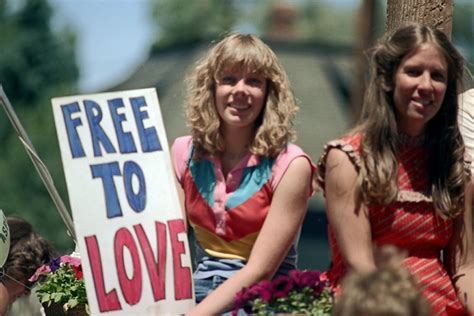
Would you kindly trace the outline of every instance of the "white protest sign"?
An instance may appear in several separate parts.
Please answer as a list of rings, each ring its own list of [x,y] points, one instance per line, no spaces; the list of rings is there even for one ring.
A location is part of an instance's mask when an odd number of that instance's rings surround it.
[[[173,169],[169,156],[169,149],[155,88],[57,98],[51,99],[77,239],[80,251],[89,303],[92,315],[174,315],[184,313],[194,305],[190,251],[175,186]]]

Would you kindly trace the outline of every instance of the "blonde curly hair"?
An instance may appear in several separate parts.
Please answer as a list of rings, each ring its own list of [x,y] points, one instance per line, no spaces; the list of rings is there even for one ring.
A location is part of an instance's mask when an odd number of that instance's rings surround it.
[[[347,276],[344,281],[342,287],[342,293],[340,297],[336,302],[333,313],[334,316],[360,316],[364,315],[379,316],[427,316],[431,315],[429,305],[417,287],[415,280],[408,271],[401,267],[384,267],[369,273],[353,274]]]
[[[193,159],[197,160],[206,155],[215,156],[225,150],[225,145],[220,131],[221,121],[216,109],[214,96],[216,84],[216,78],[226,70],[238,68],[264,76],[267,81],[267,88],[265,106],[256,122],[254,138],[249,145],[249,152],[260,156],[275,157],[284,149],[288,142],[295,139],[292,121],[298,109],[286,74],[273,51],[261,40],[253,35],[232,34],[227,36],[213,47],[205,57],[198,62],[193,72],[187,80],[188,84],[188,90],[186,102],[186,116],[193,140],[194,151]]]
[[[353,272],[345,277],[342,284],[342,294],[336,301],[333,313],[334,316],[360,316],[364,315],[377,316],[429,316],[431,313],[429,304],[418,287],[416,279],[401,265],[407,253],[393,245],[384,245],[375,248],[375,258],[378,268],[372,272],[358,273]]]

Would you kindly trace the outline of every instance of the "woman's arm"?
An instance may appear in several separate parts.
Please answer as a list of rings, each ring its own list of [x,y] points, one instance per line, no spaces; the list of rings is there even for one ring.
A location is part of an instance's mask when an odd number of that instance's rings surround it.
[[[277,187],[273,196],[271,206],[262,228],[253,247],[247,264],[239,271],[220,286],[187,315],[216,315],[232,307],[233,300],[236,293],[245,287],[266,278],[271,278],[281,264],[297,234],[306,212],[308,200],[308,187],[311,181],[311,169],[307,159],[303,157],[298,157],[291,162]]]
[[[328,220],[334,232],[339,249],[348,269],[358,272],[370,271],[375,269],[371,232],[367,209],[364,205],[356,203],[356,189],[357,173],[355,168],[346,153],[340,150],[333,149],[330,150],[326,159],[325,191],[326,203],[326,209]]]
[[[458,296],[465,306],[467,306],[470,312],[474,314],[474,250],[472,226],[472,184],[469,182],[465,197],[465,212],[454,221],[453,235],[445,252],[445,265],[457,289]]]
[[[186,213],[185,210],[185,193],[183,189],[176,176],[174,178],[174,182],[178,195],[180,210],[183,217],[183,220],[185,224],[186,232],[188,226]]]
[[[170,151],[170,155],[171,161],[174,167],[173,169],[174,181],[174,182],[178,195],[180,210],[182,214],[184,223],[185,223],[185,228],[187,232],[188,228],[188,225],[187,218],[185,210],[185,193],[179,181],[178,168],[176,167],[177,163],[176,164],[177,157],[175,156],[179,155],[175,152],[178,150],[177,147],[176,143],[174,143]]]

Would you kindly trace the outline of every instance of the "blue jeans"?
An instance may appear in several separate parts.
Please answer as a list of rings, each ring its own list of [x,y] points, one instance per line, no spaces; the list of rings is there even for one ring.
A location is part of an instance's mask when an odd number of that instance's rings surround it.
[[[195,298],[197,305],[203,300],[215,289],[227,280],[226,278],[219,276],[214,276],[209,278],[203,279],[194,279],[194,284]],[[239,310],[238,316],[245,316],[247,315],[243,310]],[[231,316],[231,311],[221,314],[223,316]]]
[[[226,278],[219,276],[214,276],[209,278],[203,279],[194,279],[194,287],[196,303],[200,303],[205,298],[214,290],[219,286],[226,281]]]

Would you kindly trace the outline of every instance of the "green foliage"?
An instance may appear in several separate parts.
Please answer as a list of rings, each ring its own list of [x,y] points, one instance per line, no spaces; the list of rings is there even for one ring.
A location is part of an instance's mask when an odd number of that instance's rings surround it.
[[[78,68],[75,61],[74,50],[74,37],[71,33],[57,34],[52,32],[50,25],[52,10],[47,0],[28,0],[18,9],[13,11],[0,7],[0,14],[4,16],[0,20],[0,47],[2,47],[2,54],[0,54],[0,81],[12,102],[24,106],[34,106],[36,101],[46,89],[65,83],[74,84],[78,77]]]
[[[333,293],[326,282],[321,280],[321,275],[319,271],[315,270],[307,270],[303,271],[295,269],[290,271],[288,275],[282,275],[278,276],[271,281],[267,280],[263,280],[243,289],[235,295],[234,302],[234,306],[232,312],[234,316],[241,309],[253,315],[266,316],[281,314],[301,314],[319,316],[330,316],[332,312],[333,303]]]
[[[42,284],[37,291],[41,303],[51,303],[51,302],[63,304],[67,303],[68,308],[73,308],[79,304],[83,304],[87,303],[86,293],[84,283],[83,281],[78,281],[75,277],[74,272],[70,267],[66,270],[57,270],[57,272],[48,277],[47,283]]]
[[[159,38],[156,45],[158,47],[168,46],[179,43],[185,43],[217,36],[230,30],[237,20],[237,7],[234,0],[204,0],[198,1],[176,0],[159,0],[152,2],[152,11],[158,27]]]
[[[299,291],[294,290],[290,292],[288,296],[276,299],[272,305],[273,309],[269,308],[268,303],[261,299],[256,299],[252,308],[253,315],[266,316],[275,315],[274,310],[276,310],[280,313],[285,313],[300,314],[316,316],[330,316],[332,313],[333,301],[333,297],[329,289],[323,290],[319,297],[315,298],[312,289],[308,287],[306,287]]]
[[[269,37],[272,29],[272,8],[283,2],[276,0],[259,1],[245,0],[206,0],[198,1],[176,0],[158,0],[152,2],[152,9],[158,32],[158,37],[154,49],[178,44],[218,38],[230,31],[250,32]],[[297,14],[294,20],[295,39],[306,41],[317,40],[325,42],[341,43],[345,44],[353,42],[354,36],[355,15],[353,10],[333,7],[327,2],[308,0],[294,2]]]
[[[17,215],[29,221],[39,233],[46,237],[61,252],[70,252],[74,246],[71,239],[67,236],[65,227],[43,183],[21,143],[13,131],[10,123],[5,120],[4,124],[12,130],[2,142],[4,150],[0,155],[0,174],[5,181],[0,181],[0,190],[1,194],[0,205],[7,215]],[[17,108],[16,111],[38,154],[49,170],[57,188],[65,203],[67,203],[66,189],[53,117],[50,101],[51,95],[46,95],[40,99],[34,108]],[[58,95],[66,94],[68,90],[58,87]],[[4,118],[6,114],[2,113],[0,117]]]
[[[336,8],[324,3],[306,0],[298,7],[298,17],[296,20],[296,30],[299,38],[305,40],[309,40],[333,43],[337,43],[348,44],[354,41],[355,35],[355,28],[356,16],[352,10],[341,8]]]
[[[75,90],[78,74],[74,51],[74,36],[68,32],[59,34],[52,31],[50,21],[53,11],[46,0],[25,0],[20,7],[13,10],[7,5],[9,1],[0,1],[0,45],[2,49],[0,56],[0,82],[39,155],[50,171],[61,196],[67,202],[64,178],[51,107],[50,98],[57,96],[70,94]],[[0,153],[0,174],[3,180],[0,184],[0,206],[7,215],[17,215],[27,220],[61,252],[71,251],[74,246],[71,239],[67,236],[65,227],[47,191],[3,110],[0,110],[0,139],[2,146]]]
[[[86,291],[79,259],[73,258],[72,260],[79,263],[69,263],[62,261],[57,265],[59,266],[53,268],[54,263],[40,267],[36,273],[39,276],[43,276],[44,280],[39,282],[38,288],[36,294],[38,297],[41,304],[45,303],[49,306],[53,303],[62,305],[65,310],[71,309],[79,305],[86,305],[88,304]],[[65,260],[62,258],[72,258],[70,257],[66,256],[54,260]],[[51,265],[51,269],[47,268]]]

